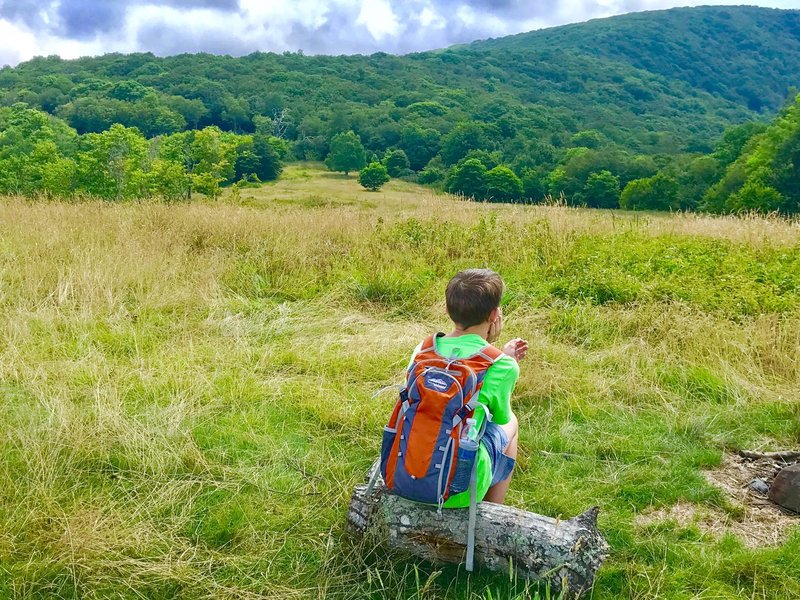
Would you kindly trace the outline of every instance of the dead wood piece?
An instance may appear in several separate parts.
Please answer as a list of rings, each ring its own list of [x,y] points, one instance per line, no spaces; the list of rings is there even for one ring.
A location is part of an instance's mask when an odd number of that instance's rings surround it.
[[[482,501],[477,508],[475,562],[491,570],[508,572],[512,565],[518,575],[533,580],[550,581],[552,591],[557,592],[566,587],[568,597],[578,597],[592,588],[595,575],[608,553],[608,545],[597,529],[597,506],[570,520],[559,520],[507,506]],[[365,485],[356,485],[351,500],[347,521],[354,532],[363,533],[369,527],[392,548],[400,549],[432,562],[460,563],[464,561],[466,546],[468,509],[445,509],[439,515],[436,507],[412,502],[385,492],[380,481],[371,495],[367,498]]]
[[[754,460],[762,459],[779,460],[786,462],[788,462],[800,460],[800,451],[789,451],[767,452],[762,452],[742,450],[738,453],[741,457]]]

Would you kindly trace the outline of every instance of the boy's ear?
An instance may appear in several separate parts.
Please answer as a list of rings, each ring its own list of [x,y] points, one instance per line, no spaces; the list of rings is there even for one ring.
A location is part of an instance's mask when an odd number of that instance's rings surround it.
[[[496,321],[497,321],[500,315],[500,311],[499,307],[494,309],[489,313],[488,322],[492,323]]]

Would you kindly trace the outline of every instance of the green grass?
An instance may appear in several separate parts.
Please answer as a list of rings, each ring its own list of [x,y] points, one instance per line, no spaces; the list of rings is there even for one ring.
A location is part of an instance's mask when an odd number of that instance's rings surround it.
[[[350,538],[342,527],[349,493],[375,457],[391,399],[371,397],[373,391],[398,380],[411,349],[428,332],[447,327],[441,299],[448,277],[464,266],[491,266],[508,282],[505,337],[522,335],[532,343],[513,402],[521,423],[521,451],[508,502],[536,512],[570,517],[597,503],[613,553],[599,575],[593,598],[787,598],[800,596],[800,527],[780,546],[752,550],[731,534],[723,537],[668,521],[639,526],[634,518],[648,509],[689,502],[737,517],[742,509],[705,481],[701,471],[719,464],[724,449],[797,447],[800,442],[800,236],[796,222],[596,212],[559,207],[508,207],[462,203],[395,180],[378,195],[361,191],[354,178],[329,177],[308,165],[289,168],[285,180],[217,203],[164,204],[33,203],[12,199],[0,200],[0,598],[533,598],[537,590],[513,578],[431,566]]]

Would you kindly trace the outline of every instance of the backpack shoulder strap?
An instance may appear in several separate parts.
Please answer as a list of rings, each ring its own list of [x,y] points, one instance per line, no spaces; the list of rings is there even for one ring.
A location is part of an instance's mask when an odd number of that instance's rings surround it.
[[[424,339],[415,357],[413,362],[416,363],[423,360],[429,360],[439,358],[445,359],[437,350],[435,341],[437,337],[445,335],[441,333],[436,333],[438,334],[431,335]]]
[[[459,360],[469,365],[477,374],[483,373],[503,356],[503,352],[491,344],[486,344],[481,350],[470,356]]]
[[[479,355],[487,359],[490,363],[494,364],[494,363],[505,354],[499,349],[491,344],[487,344],[481,351]]]
[[[435,341],[436,337],[443,335],[441,334],[438,333],[427,336],[422,343],[418,355],[431,352],[436,352],[436,348]]]

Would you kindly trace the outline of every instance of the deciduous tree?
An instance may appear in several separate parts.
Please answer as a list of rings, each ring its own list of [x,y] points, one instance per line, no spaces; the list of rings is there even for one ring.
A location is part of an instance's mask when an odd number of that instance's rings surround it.
[[[496,202],[508,202],[517,201],[521,199],[523,195],[523,186],[519,177],[509,168],[505,166],[499,165],[488,171],[485,176],[486,189],[485,196],[488,200]]]
[[[333,136],[330,143],[330,152],[325,162],[330,170],[344,172],[347,176],[350,171],[362,169],[365,165],[366,161],[365,151],[360,139],[353,131],[350,131]]]
[[[382,162],[386,168],[388,173],[392,177],[401,177],[408,174],[410,171],[410,164],[408,158],[402,149],[393,150],[387,151]]]
[[[448,192],[482,200],[485,196],[486,192],[486,168],[478,159],[469,159],[452,169],[446,181],[445,187]]]
[[[619,177],[614,176],[609,170],[604,170],[597,173],[592,173],[588,178],[582,194],[584,202],[590,207],[601,208],[618,208],[621,193]]]

